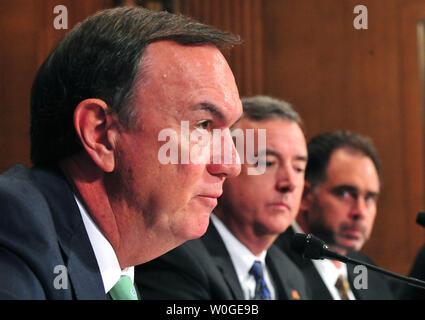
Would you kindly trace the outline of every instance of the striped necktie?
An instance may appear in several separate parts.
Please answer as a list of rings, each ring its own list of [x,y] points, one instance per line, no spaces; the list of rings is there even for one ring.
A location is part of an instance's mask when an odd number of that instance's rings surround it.
[[[341,300],[350,300],[348,295],[348,291],[350,287],[348,281],[341,275],[340,275],[337,280],[335,284],[336,289],[337,289],[339,294],[341,298]]]
[[[255,261],[251,269],[250,268],[250,273],[254,276],[256,283],[255,294],[253,298],[253,300],[271,300],[271,295],[264,278],[263,271],[263,269],[261,261]]]

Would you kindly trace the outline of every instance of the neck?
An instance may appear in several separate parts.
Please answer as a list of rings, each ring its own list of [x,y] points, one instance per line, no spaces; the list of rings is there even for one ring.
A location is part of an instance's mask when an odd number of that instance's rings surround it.
[[[330,249],[342,255],[346,255],[347,252],[348,251],[340,247],[334,246],[329,246]],[[344,264],[341,262],[336,260],[332,260],[333,264],[338,268],[339,268]]]
[[[61,168],[73,188],[74,192],[83,204],[90,215],[105,237],[111,244],[119,260],[119,256],[120,238],[114,213],[111,207],[110,202],[105,189],[104,182],[104,177],[105,173],[97,167],[85,153],[82,153],[68,158],[60,163]]]
[[[215,215],[221,220],[237,239],[257,257],[259,257],[264,251],[269,249],[276,239],[278,235],[274,234],[269,234],[260,230],[256,229],[253,225],[232,219],[232,215],[224,213],[217,207],[214,211]]]
[[[139,208],[130,207],[124,191],[120,189],[121,185],[114,174],[107,174],[98,168],[86,154],[79,154],[63,161],[60,166],[74,189],[75,193],[84,204],[86,209],[114,250],[120,265],[121,269],[147,262],[165,253],[183,242],[178,243],[170,238],[169,231],[147,227],[143,211]]]
[[[335,267],[339,269],[342,265],[343,263],[339,261],[332,260],[332,262],[335,266]]]

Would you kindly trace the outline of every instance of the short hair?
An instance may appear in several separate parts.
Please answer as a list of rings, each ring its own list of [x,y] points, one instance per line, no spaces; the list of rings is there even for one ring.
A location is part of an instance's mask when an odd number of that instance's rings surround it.
[[[277,99],[272,97],[258,95],[260,96],[249,97],[245,97],[241,99],[243,108],[243,114],[241,119],[246,118],[256,121],[260,121],[267,120],[274,118],[279,118],[291,121],[297,123],[304,133],[304,127],[303,122],[301,118],[297,112],[292,108],[291,104],[285,101]]]
[[[312,188],[313,188],[321,184],[326,178],[326,173],[329,162],[332,155],[336,150],[342,149],[346,149],[349,151],[358,152],[371,159],[377,171],[379,178],[381,174],[380,163],[378,155],[372,141],[369,137],[365,136],[345,130],[340,131],[334,131],[320,134],[312,138],[307,145],[308,153],[308,160],[305,175],[306,181],[310,182]]]
[[[143,75],[143,52],[148,44],[162,40],[171,40],[183,45],[193,45],[212,44],[221,51],[241,42],[240,37],[200,23],[190,18],[163,11],[152,11],[141,8],[128,8],[122,7],[102,11],[80,23],[61,40],[42,65],[36,75],[31,92],[31,159],[34,165],[52,164],[81,150],[82,146],[74,129],[73,122],[73,114],[77,105],[82,101],[89,98],[97,98],[103,100],[108,105],[109,111],[117,114],[121,122],[129,129],[134,119],[132,101],[135,86]]]

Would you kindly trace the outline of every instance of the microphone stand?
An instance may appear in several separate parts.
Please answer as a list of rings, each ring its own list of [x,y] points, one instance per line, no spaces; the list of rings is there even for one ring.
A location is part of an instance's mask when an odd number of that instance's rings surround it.
[[[378,267],[371,264],[347,257],[329,249],[325,242],[311,234],[296,233],[293,237],[291,244],[291,248],[295,251],[301,254],[304,258],[313,259],[319,259],[328,258],[333,260],[337,260],[346,264],[348,263],[356,265],[362,265],[372,270],[403,281],[413,286],[423,289],[425,289],[425,281],[410,277],[403,276]]]
[[[425,281],[420,280],[415,278],[405,276],[383,269],[371,264],[344,256],[328,249],[323,247],[323,256],[346,263],[357,265],[363,265],[370,269],[375,271],[403,281],[408,283],[409,285],[417,287],[425,290]]]

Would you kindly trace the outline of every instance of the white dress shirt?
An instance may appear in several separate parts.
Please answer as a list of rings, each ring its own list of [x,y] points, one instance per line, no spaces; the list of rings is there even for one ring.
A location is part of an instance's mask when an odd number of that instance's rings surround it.
[[[335,264],[331,260],[327,259],[320,259],[316,260],[312,259],[312,262],[320,275],[327,288],[334,300],[342,300],[335,286],[337,280],[340,274],[346,279],[348,279],[347,274],[348,274],[346,265],[342,263],[338,269]],[[292,227],[296,233],[305,233],[297,223],[296,221],[292,221]],[[348,296],[350,300],[355,300],[355,297],[350,287],[348,291]]]
[[[99,267],[105,291],[105,294],[109,292],[112,287],[117,283],[122,275],[128,275],[134,284],[134,267],[129,267],[122,270],[120,267],[117,257],[112,246],[102,233],[78,198],[74,195],[80,211],[84,225],[86,230],[92,247]]]
[[[265,262],[267,251],[263,251],[260,256],[256,256],[235,237],[232,233],[223,223],[219,218],[212,214],[211,219],[222,239],[228,251],[234,266],[246,300],[252,300],[255,294],[256,282],[254,276],[249,273],[255,261],[261,261],[264,272],[264,277],[272,299],[276,298],[274,286],[269,272]]]

